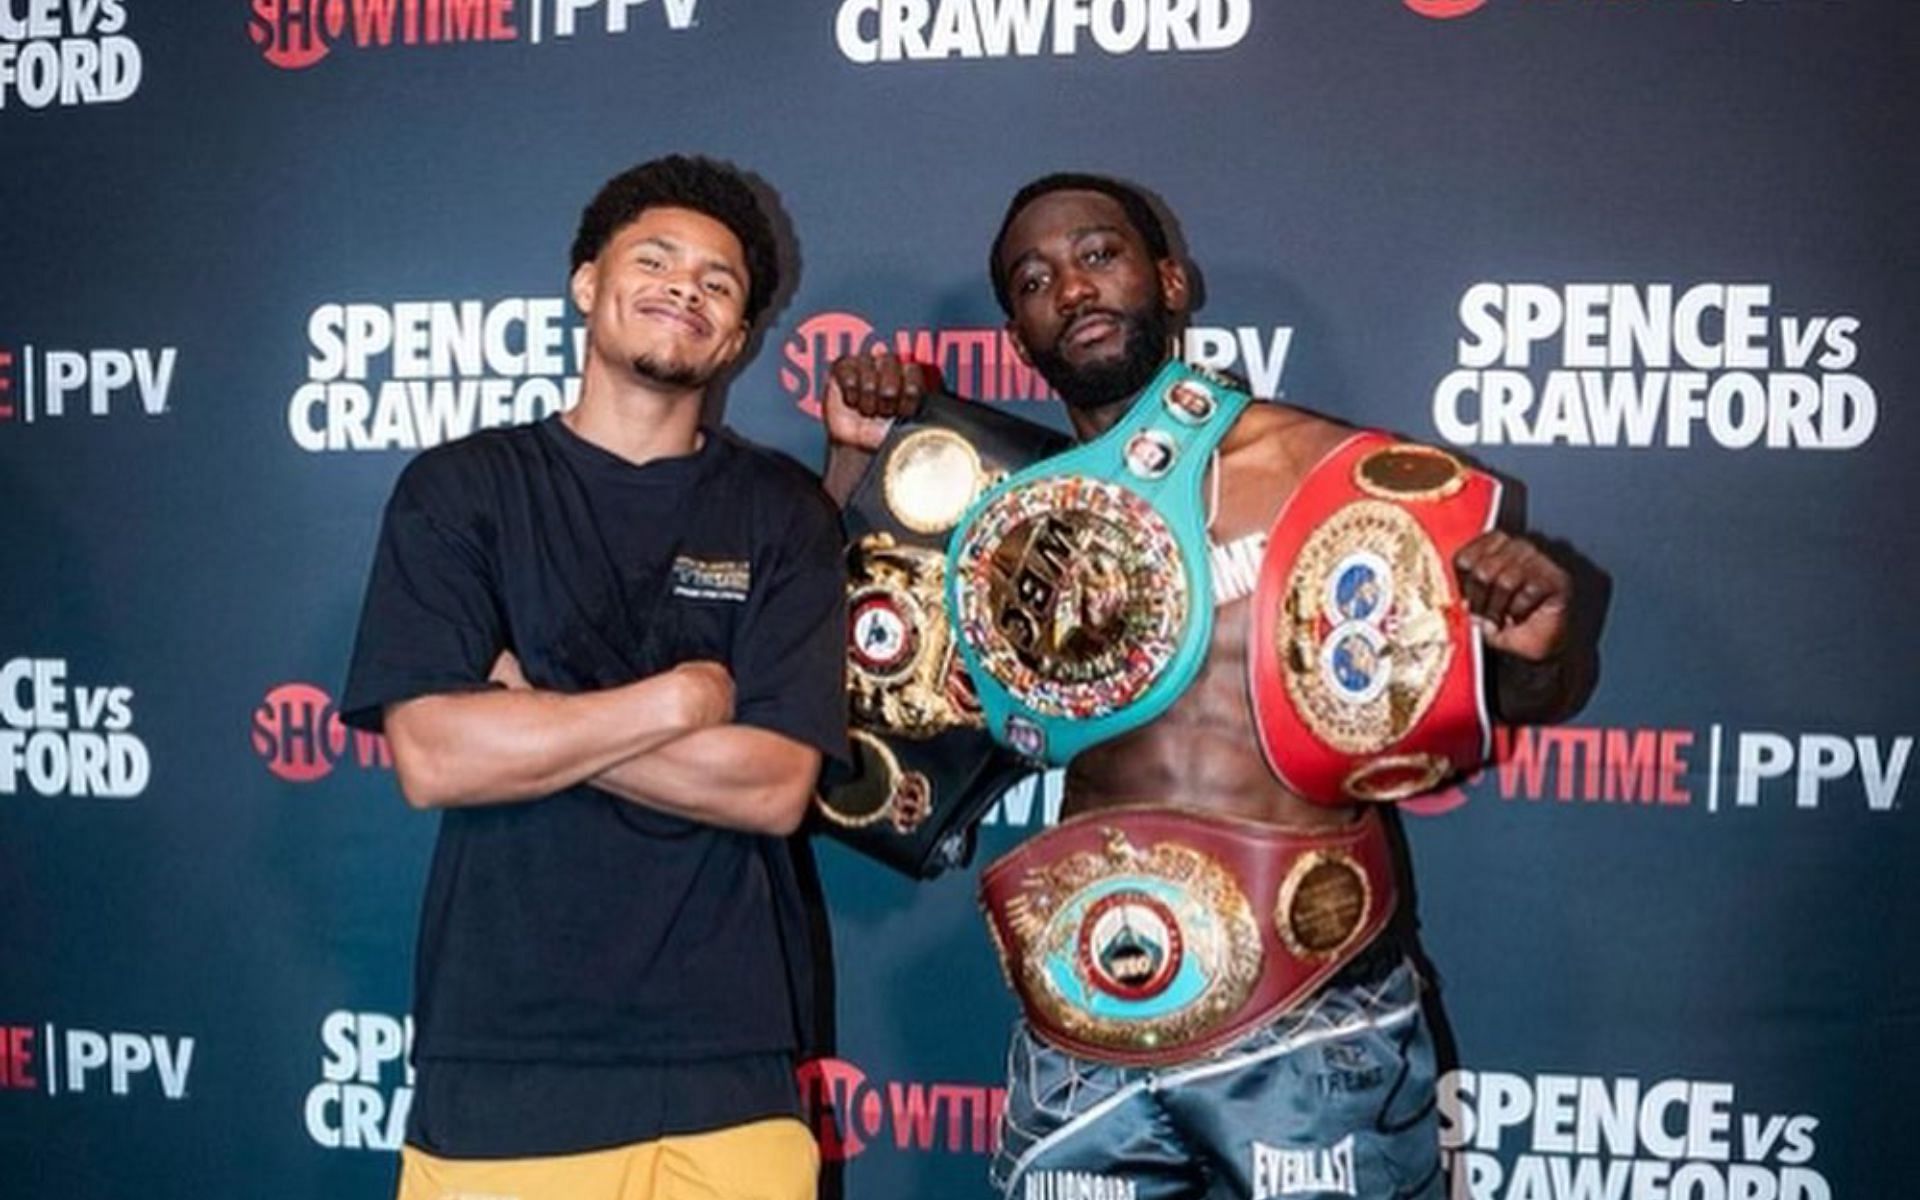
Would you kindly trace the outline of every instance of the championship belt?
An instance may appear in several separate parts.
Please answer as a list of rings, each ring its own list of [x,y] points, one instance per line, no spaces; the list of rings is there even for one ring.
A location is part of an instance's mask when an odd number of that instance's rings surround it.
[[[1241,819],[1162,808],[1127,808],[1086,813],[1026,842],[983,871],[980,897],[1003,969],[1037,1035],[1053,1046],[1084,1057],[1126,1065],[1161,1065],[1188,1060],[1220,1047],[1293,1008],[1361,952],[1385,927],[1396,903],[1391,857],[1379,813],[1367,809],[1355,824],[1332,832],[1305,834]]]
[[[964,519],[949,545],[947,586],[962,653],[992,737],[1029,760],[1063,765],[1080,750],[1149,722],[1173,703],[1200,671],[1211,636],[1213,604],[1201,488],[1211,453],[1249,399],[1223,378],[1173,362],[1160,372],[1117,426],[1092,441],[1019,472],[986,495]]]
[[[946,536],[983,490],[1013,471],[1070,443],[1063,434],[983,405],[932,394],[924,396],[916,417],[897,421],[849,499],[844,513],[848,542],[848,692],[855,770],[849,778],[824,783],[817,803],[827,834],[913,877],[931,877],[968,859],[972,826],[1001,793],[1032,769],[988,738],[976,699],[957,654],[946,603]]]
[[[1345,441],[1309,474],[1276,518],[1254,595],[1248,653],[1255,726],[1267,761],[1284,785],[1311,802],[1328,805],[1405,799],[1486,761],[1490,742],[1479,634],[1458,587],[1451,559],[1462,546],[1491,527],[1499,505],[1500,483],[1439,450],[1366,431]]]

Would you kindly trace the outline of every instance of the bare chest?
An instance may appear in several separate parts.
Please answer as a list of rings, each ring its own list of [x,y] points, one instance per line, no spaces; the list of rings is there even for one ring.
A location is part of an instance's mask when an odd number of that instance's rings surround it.
[[[1197,677],[1170,709],[1146,726],[1081,753],[1068,768],[1065,810],[1068,815],[1122,805],[1162,804],[1285,824],[1316,826],[1344,823],[1348,815],[1310,805],[1278,783],[1260,751],[1248,689],[1250,595],[1257,580],[1267,534],[1281,508],[1299,483],[1300,473],[1284,458],[1275,461],[1229,462],[1208,485],[1214,550],[1210,557],[1216,602],[1208,654]]]

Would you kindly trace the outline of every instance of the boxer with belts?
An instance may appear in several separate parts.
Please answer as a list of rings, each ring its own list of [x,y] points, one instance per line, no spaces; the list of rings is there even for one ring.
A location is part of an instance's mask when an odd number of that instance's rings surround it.
[[[1267,1195],[1437,1197],[1443,1193],[1433,1095],[1433,1057],[1405,935],[1391,923],[1395,885],[1376,813],[1343,795],[1304,796],[1269,767],[1248,686],[1263,649],[1251,643],[1244,590],[1214,587],[1220,607],[1194,678],[1169,706],[1141,725],[1079,749],[1068,762],[1062,825],[1023,846],[985,872],[992,928],[1029,1019],[1015,1033],[996,1186],[1008,1197],[1126,1194],[1139,1200]],[[1150,204],[1132,187],[1096,176],[1054,175],[1034,182],[1015,196],[990,254],[990,274],[1016,349],[1062,395],[1076,436],[1089,443],[1123,423],[1169,357],[1191,287]],[[1526,723],[1569,716],[1591,686],[1591,647],[1574,639],[1570,577],[1528,538],[1493,530],[1468,537],[1446,563],[1484,646],[1494,707],[1503,720]],[[1204,474],[1204,522],[1216,562],[1246,561],[1303,483],[1355,435],[1334,421],[1278,403],[1254,403],[1224,432]],[[918,370],[884,355],[839,360],[826,399],[829,492],[844,497],[893,417],[912,410],[921,385]],[[1329,670],[1358,682],[1354,662],[1332,663]],[[1372,601],[1342,596],[1364,618]],[[1302,621],[1288,644],[1316,636]]]

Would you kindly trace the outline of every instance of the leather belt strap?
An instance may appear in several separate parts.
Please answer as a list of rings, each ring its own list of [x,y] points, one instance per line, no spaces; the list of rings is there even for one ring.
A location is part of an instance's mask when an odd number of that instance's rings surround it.
[[[991,736],[1027,759],[1058,765],[1070,761],[1079,751],[1149,722],[1169,707],[1197,676],[1209,648],[1214,610],[1202,488],[1211,453],[1250,399],[1227,380],[1174,361],[1162,369],[1119,423],[1098,438],[1019,472],[981,498],[956,530],[949,548],[947,584],[959,642]]]
[[[1135,1065],[1182,1062],[1223,1046],[1296,1006],[1362,951],[1384,929],[1397,903],[1391,855],[1379,813],[1366,809],[1351,827],[1309,834],[1228,817],[1162,808],[1123,808],[1084,814],[1031,839],[983,871],[981,900],[1004,972],[1038,1037],[1059,1048],[1098,1061]]]
[[[947,606],[945,541],[952,528],[980,493],[1010,472],[1055,452],[1071,442],[1064,434],[985,405],[929,393],[915,418],[897,422],[850,497],[845,510],[849,581],[848,678],[851,739],[857,766],[849,777],[825,779],[817,805],[824,833],[909,876],[932,877],[970,858],[973,826],[1001,793],[1033,768],[990,740],[955,649]]]
[[[1351,437],[1316,466],[1284,506],[1271,533],[1249,615],[1248,666],[1255,725],[1266,760],[1284,784],[1307,800],[1322,805],[1399,800],[1431,789],[1451,775],[1470,771],[1485,760],[1490,745],[1480,638],[1457,583],[1452,556],[1494,523],[1500,495],[1499,483],[1437,449],[1401,442],[1379,432],[1365,432]]]

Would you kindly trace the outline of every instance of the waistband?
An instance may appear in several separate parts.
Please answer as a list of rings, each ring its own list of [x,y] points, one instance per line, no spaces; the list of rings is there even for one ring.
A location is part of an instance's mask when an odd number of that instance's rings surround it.
[[[982,874],[981,901],[1003,970],[1037,1036],[1061,1049],[1096,1060],[1128,1065],[1164,1065],[1201,1056],[1290,1010],[1354,960],[1385,929],[1398,901],[1384,824],[1372,810],[1344,829],[1306,833],[1236,818],[1165,808],[1123,808],[1077,816],[1025,843],[989,866]]]

